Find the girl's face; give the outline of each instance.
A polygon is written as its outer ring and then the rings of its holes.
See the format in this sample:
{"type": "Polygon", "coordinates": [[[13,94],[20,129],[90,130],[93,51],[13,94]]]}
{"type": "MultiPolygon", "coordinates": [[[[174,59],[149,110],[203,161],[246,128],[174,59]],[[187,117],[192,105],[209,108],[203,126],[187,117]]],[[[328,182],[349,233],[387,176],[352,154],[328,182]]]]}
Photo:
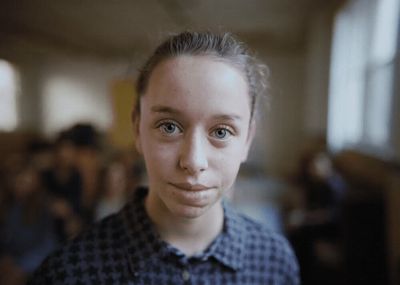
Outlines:
{"type": "Polygon", "coordinates": [[[159,209],[180,217],[195,218],[202,215],[219,202],[222,195],[234,182],[241,163],[246,159],[252,137],[254,125],[250,120],[250,101],[247,84],[241,73],[235,68],[226,63],[207,56],[180,56],[160,63],[154,70],[150,78],[147,90],[141,99],[141,112],[137,128],[137,149],[143,154],[149,179],[149,193],[148,202],[159,209]]]}

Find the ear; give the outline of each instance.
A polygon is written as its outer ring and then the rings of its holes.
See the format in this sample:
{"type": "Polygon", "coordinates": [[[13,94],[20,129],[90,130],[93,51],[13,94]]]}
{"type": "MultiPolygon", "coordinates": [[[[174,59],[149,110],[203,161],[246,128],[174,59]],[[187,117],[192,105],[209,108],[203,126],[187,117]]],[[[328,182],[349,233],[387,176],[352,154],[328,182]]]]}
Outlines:
{"type": "Polygon", "coordinates": [[[138,153],[142,154],[142,150],[140,132],[140,112],[134,109],[132,112],[131,116],[133,127],[134,136],[136,151],[137,149],[138,153]]]}
{"type": "Polygon", "coordinates": [[[241,162],[245,162],[247,159],[250,148],[256,132],[256,123],[254,119],[253,118],[249,125],[249,129],[245,144],[245,148],[243,152],[241,162]]]}

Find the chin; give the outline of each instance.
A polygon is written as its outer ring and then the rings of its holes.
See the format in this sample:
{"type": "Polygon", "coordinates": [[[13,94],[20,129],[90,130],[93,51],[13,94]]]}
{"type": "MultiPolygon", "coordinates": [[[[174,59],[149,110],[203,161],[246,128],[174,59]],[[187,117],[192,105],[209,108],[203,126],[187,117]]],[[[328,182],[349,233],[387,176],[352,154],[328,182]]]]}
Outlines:
{"type": "Polygon", "coordinates": [[[179,205],[175,205],[170,208],[171,213],[175,216],[182,218],[190,219],[194,219],[198,218],[202,216],[208,212],[211,206],[209,205],[203,206],[201,207],[197,206],[179,205]]]}

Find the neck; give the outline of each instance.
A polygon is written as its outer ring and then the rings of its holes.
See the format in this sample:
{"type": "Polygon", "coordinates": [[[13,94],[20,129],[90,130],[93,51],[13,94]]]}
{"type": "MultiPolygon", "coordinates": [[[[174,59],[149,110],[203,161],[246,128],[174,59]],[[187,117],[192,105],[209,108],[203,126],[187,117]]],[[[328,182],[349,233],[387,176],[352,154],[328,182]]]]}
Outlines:
{"type": "Polygon", "coordinates": [[[194,218],[179,217],[170,212],[164,204],[154,203],[149,193],[148,197],[146,198],[145,205],[147,213],[154,224],[161,238],[165,241],[178,249],[188,256],[191,256],[204,251],[209,246],[222,230],[223,226],[223,210],[221,202],[216,203],[201,216],[194,218]]]}

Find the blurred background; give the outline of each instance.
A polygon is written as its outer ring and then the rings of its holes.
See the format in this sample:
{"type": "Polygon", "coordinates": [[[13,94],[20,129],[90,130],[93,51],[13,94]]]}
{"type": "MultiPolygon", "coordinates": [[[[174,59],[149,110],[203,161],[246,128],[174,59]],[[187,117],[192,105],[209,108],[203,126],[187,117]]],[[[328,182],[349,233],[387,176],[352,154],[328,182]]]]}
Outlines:
{"type": "Polygon", "coordinates": [[[400,75],[400,0],[220,0],[216,1],[172,0],[60,0],[56,1],[2,0],[0,4],[0,284],[21,284],[49,253],[95,221],[120,209],[137,185],[145,183],[146,178],[140,158],[135,151],[130,116],[135,96],[134,85],[138,70],[157,44],[169,34],[186,30],[231,31],[249,45],[270,68],[270,101],[261,107],[256,138],[248,161],[242,168],[230,197],[238,209],[287,236],[294,248],[300,264],[303,284],[400,284],[400,88],[398,79],[400,75]]]}

